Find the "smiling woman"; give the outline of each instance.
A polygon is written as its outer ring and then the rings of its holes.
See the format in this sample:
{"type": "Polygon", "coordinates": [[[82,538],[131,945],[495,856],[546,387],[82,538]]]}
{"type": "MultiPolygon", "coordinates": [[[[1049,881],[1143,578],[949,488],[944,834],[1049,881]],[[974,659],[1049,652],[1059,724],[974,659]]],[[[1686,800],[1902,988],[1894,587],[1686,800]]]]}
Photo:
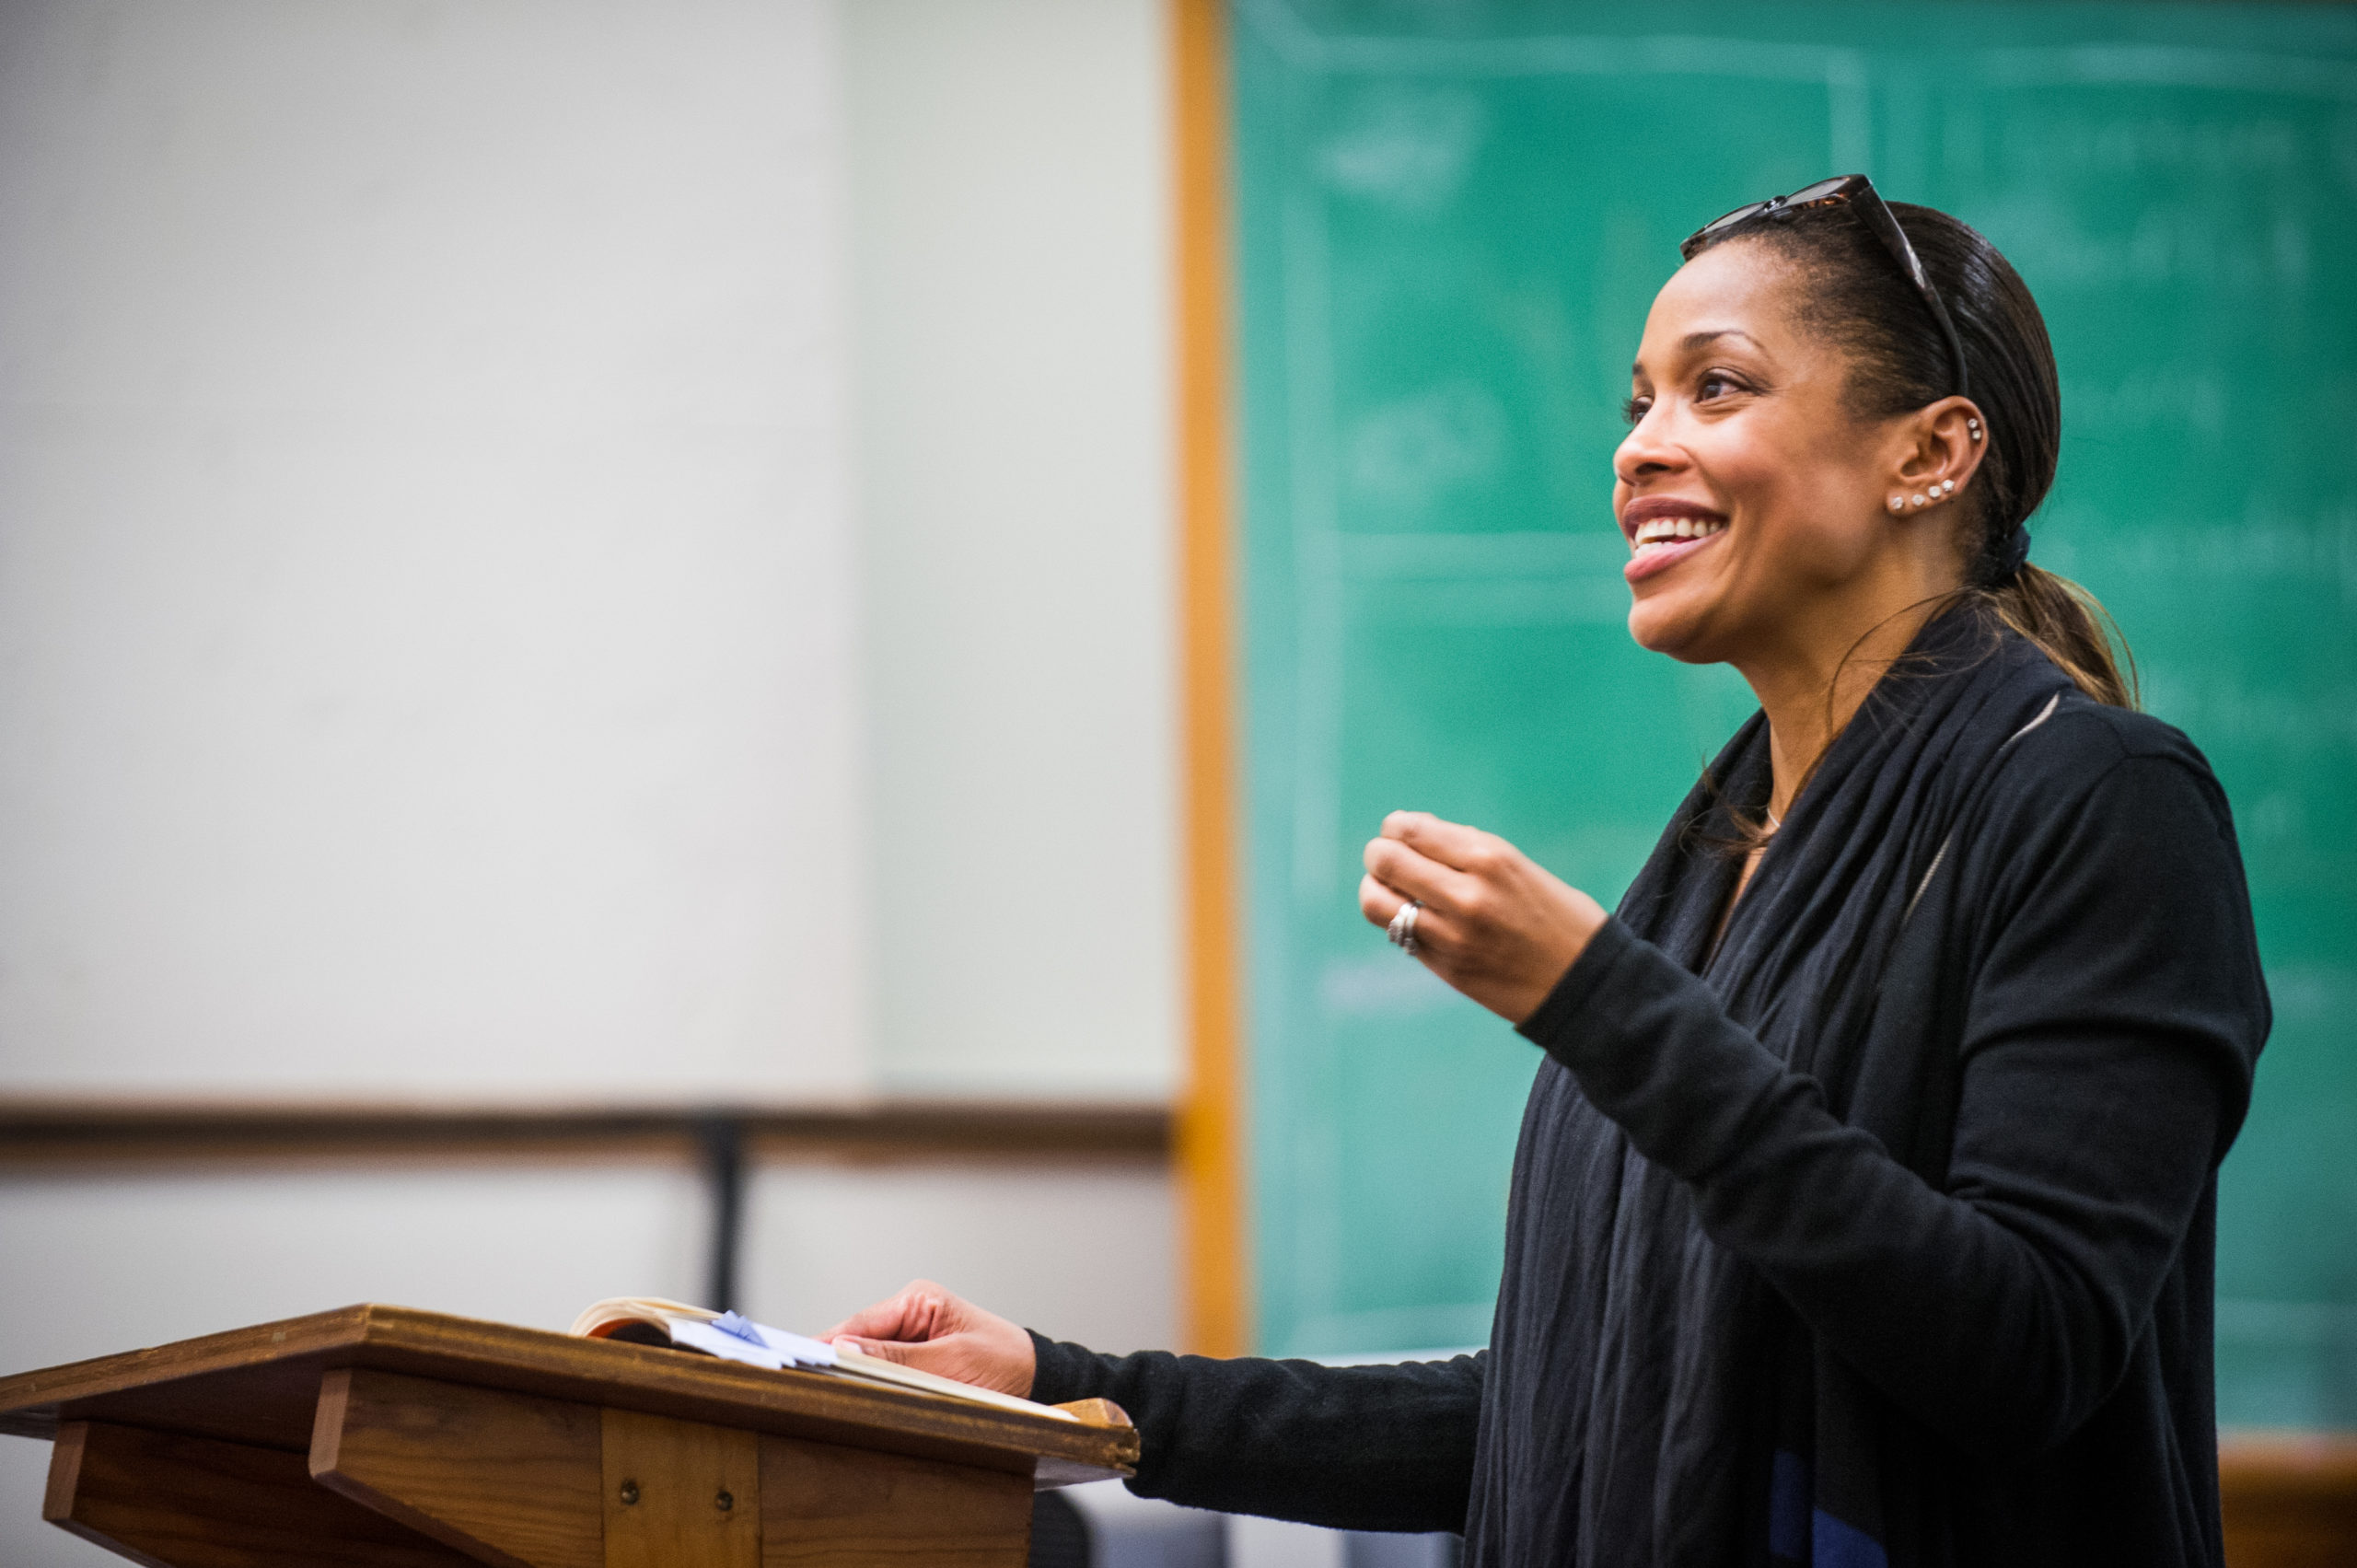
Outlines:
{"type": "Polygon", "coordinates": [[[2026,521],[2053,478],[2061,424],[2054,362],[2036,306],[2010,265],[1969,226],[1847,178],[1741,211],[1697,234],[1646,321],[1614,478],[1635,640],[1678,659],[1735,666],[1760,702],[1671,820],[1615,915],[1490,832],[1398,811],[1366,849],[1359,906],[1417,960],[1544,1048],[1515,1162],[1504,1274],[1489,1350],[1446,1364],[1329,1369],[1289,1362],[1104,1355],[1039,1338],[924,1285],[841,1326],[878,1352],[1050,1400],[1109,1396],[1136,1416],[1145,1446],[1134,1489],[1191,1504],[1367,1529],[1465,1529],[1475,1563],[2198,1564],[2221,1551],[2210,1343],[2215,1171],[2241,1121],[2270,1016],[2230,815],[2204,759],[2178,731],[2134,712],[2091,600],[2026,562],[2026,521]]]}

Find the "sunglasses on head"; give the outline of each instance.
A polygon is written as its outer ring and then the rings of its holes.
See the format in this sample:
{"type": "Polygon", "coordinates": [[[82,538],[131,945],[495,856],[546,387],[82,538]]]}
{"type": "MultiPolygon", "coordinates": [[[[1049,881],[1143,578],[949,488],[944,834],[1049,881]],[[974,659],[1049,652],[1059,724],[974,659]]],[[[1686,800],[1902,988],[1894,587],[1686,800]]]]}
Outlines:
{"type": "Polygon", "coordinates": [[[1752,203],[1724,215],[1689,236],[1680,246],[1681,258],[1690,261],[1701,250],[1736,228],[1759,221],[1817,208],[1847,207],[1877,238],[1924,301],[1944,339],[1955,371],[1955,395],[1968,394],[1964,350],[1948,312],[1907,236],[1866,176],[1852,174],[1820,180],[1790,194],[1752,203]]]}

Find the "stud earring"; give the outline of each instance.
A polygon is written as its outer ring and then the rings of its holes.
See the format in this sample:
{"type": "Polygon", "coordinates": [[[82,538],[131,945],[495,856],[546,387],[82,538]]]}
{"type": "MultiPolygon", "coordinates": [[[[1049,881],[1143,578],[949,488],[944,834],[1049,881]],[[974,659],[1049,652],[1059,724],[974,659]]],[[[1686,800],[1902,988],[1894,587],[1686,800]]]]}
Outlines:
{"type": "Polygon", "coordinates": [[[1970,439],[1977,443],[1983,439],[1981,422],[1976,418],[1968,416],[1968,424],[1970,439]]]}
{"type": "Polygon", "coordinates": [[[1895,494],[1889,497],[1888,503],[1889,510],[1894,513],[1900,513],[1905,508],[1905,497],[1895,494]]]}
{"type": "Polygon", "coordinates": [[[1926,496],[1922,494],[1916,494],[1911,497],[1912,505],[1917,507],[1921,507],[1926,504],[1926,496]]]}

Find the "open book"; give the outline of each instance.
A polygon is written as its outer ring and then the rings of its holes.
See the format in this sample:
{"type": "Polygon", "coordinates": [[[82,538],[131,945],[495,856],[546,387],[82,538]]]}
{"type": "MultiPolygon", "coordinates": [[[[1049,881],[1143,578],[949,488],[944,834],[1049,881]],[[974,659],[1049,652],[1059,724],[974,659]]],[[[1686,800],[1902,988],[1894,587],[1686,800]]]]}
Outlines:
{"type": "Polygon", "coordinates": [[[755,1323],[733,1312],[724,1313],[661,1298],[620,1297],[598,1302],[580,1313],[568,1331],[575,1336],[618,1339],[632,1342],[673,1346],[773,1370],[792,1367],[847,1376],[1062,1421],[1081,1421],[1074,1411],[1032,1401],[868,1355],[844,1341],[833,1344],[755,1323]]]}

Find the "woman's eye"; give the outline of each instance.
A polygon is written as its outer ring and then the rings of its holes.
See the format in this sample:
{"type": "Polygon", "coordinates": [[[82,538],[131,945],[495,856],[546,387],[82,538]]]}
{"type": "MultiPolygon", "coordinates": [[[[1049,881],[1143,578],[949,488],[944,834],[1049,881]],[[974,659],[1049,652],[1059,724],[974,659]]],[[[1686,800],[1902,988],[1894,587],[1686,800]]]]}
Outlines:
{"type": "Polygon", "coordinates": [[[1708,372],[1701,379],[1697,388],[1697,401],[1707,401],[1719,396],[1731,395],[1743,389],[1740,384],[1732,377],[1721,372],[1708,372]]]}
{"type": "Polygon", "coordinates": [[[1632,426],[1639,423],[1650,409],[1652,401],[1649,397],[1632,397],[1624,401],[1622,411],[1624,421],[1632,426]]]}

